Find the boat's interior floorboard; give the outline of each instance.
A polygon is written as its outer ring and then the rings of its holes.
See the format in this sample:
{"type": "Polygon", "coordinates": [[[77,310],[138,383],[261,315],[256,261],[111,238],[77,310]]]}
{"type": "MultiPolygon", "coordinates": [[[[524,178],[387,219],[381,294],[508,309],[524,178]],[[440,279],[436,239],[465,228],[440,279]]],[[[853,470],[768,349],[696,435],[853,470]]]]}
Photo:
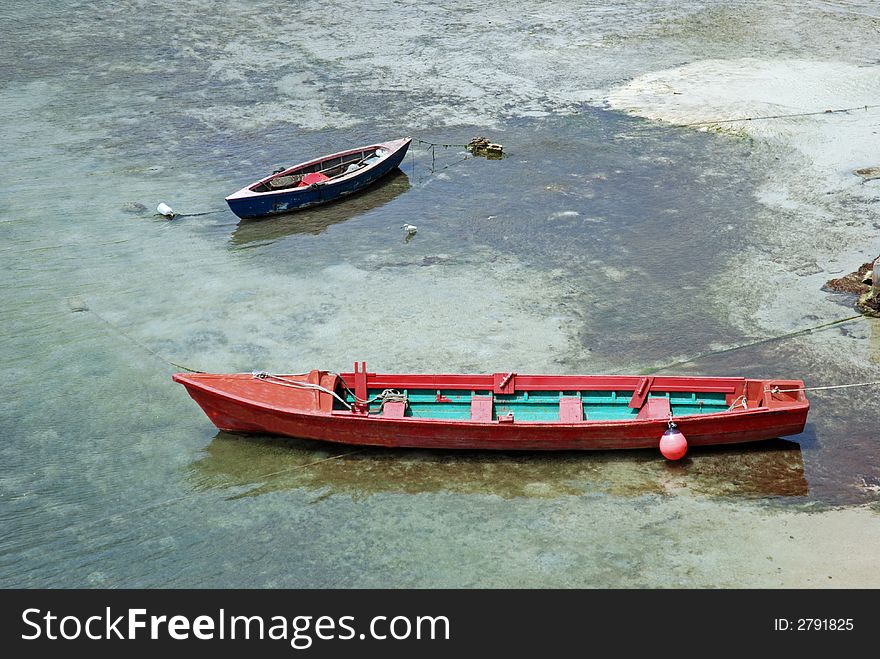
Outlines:
{"type": "MultiPolygon", "coordinates": [[[[495,394],[487,390],[481,390],[405,389],[398,392],[404,395],[406,401],[404,417],[456,420],[473,420],[488,421],[511,415],[518,421],[555,422],[573,422],[587,420],[623,420],[667,418],[670,412],[674,416],[682,416],[722,412],[729,409],[728,394],[717,392],[650,392],[644,404],[638,408],[629,406],[634,390],[604,391],[524,391],[511,394],[495,394]]],[[[370,403],[370,414],[383,415],[381,400],[370,403]]],[[[369,389],[369,398],[380,397],[383,390],[369,389]]],[[[347,403],[354,404],[354,398],[350,392],[345,392],[347,403]]],[[[336,402],[337,409],[345,409],[341,403],[336,402]]]]}
{"type": "Polygon", "coordinates": [[[282,190],[295,188],[299,186],[304,175],[311,173],[321,173],[331,179],[344,175],[370,164],[371,159],[382,157],[376,153],[380,150],[378,148],[370,148],[323,160],[301,168],[279,173],[278,175],[251,188],[255,192],[275,192],[282,190]]]}

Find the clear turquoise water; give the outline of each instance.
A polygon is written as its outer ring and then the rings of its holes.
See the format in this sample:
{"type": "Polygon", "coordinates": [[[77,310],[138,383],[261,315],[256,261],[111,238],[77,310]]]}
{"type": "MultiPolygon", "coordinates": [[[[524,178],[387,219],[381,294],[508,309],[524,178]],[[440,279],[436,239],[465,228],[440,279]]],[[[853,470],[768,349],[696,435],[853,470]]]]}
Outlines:
{"type": "MultiPolygon", "coordinates": [[[[358,358],[377,370],[567,372],[634,371],[749,340],[733,327],[717,286],[734,277],[761,287],[760,274],[737,272],[737,255],[753,245],[750,224],[768,219],[751,195],[772,152],[749,142],[661,127],[589,107],[584,90],[630,76],[649,60],[657,66],[702,50],[673,34],[671,53],[657,54],[640,37],[661,17],[659,6],[561,7],[580,16],[587,73],[575,80],[578,58],[560,50],[559,71],[548,70],[539,49],[577,40],[569,26],[527,11],[481,41],[480,20],[503,19],[503,9],[469,2],[447,17],[373,2],[345,29],[307,3],[288,19],[308,22],[304,31],[268,30],[267,4],[231,4],[219,15],[211,3],[118,3],[109,8],[83,3],[37,3],[0,11],[15,27],[0,44],[0,236],[3,318],[0,345],[4,374],[0,388],[0,583],[6,586],[700,585],[699,576],[627,571],[664,547],[677,522],[644,529],[634,550],[632,534],[614,535],[615,521],[648,511],[680,489],[729,505],[781,507],[872,502],[879,473],[873,397],[817,396],[808,432],[791,442],[694,452],[684,464],[667,465],[653,452],[560,455],[366,451],[348,455],[345,447],[218,433],[171,378],[172,362],[215,371],[345,369],[358,358]],[[483,133],[505,145],[505,160],[464,159],[458,146],[435,152],[416,144],[401,173],[360,197],[298,216],[245,224],[225,209],[222,197],[277,166],[342,148],[406,134],[457,145],[483,133]],[[188,215],[169,222],[152,214],[159,200],[188,215]],[[619,61],[603,68],[593,48],[613,48],[619,61]],[[393,38],[378,30],[393,16],[404,26],[393,38]],[[348,54],[363,40],[367,64],[348,54]],[[400,228],[406,221],[419,227],[410,241],[400,228]]],[[[810,343],[832,340],[877,364],[877,326],[866,323],[695,362],[678,371],[845,381],[853,374],[811,358],[810,343]]],[[[695,8],[685,3],[668,19],[686,33],[695,8]]]]}

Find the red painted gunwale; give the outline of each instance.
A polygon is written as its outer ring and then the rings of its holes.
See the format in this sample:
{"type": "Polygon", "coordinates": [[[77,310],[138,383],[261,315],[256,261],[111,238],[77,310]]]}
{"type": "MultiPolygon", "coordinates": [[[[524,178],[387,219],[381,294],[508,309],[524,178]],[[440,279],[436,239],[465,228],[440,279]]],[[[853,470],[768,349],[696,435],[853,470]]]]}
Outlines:
{"type": "MultiPolygon", "coordinates": [[[[332,409],[332,397],[324,393],[281,386],[247,374],[176,373],[172,379],[183,385],[219,429],[236,432],[263,433],[355,445],[420,448],[526,450],[565,450],[657,448],[669,419],[586,420],[572,423],[533,421],[477,421],[405,417],[401,418],[332,409]]],[[[652,391],[725,393],[728,406],[744,394],[749,408],[694,415],[677,416],[673,419],[691,446],[748,442],[799,434],[805,427],[809,404],[803,391],[772,393],[769,389],[801,389],[805,384],[799,380],[748,380],[743,378],[656,376],[649,382],[652,391]]],[[[362,398],[367,390],[386,389],[486,390],[504,394],[516,391],[636,390],[645,377],[633,376],[506,375],[449,375],[346,373],[337,375],[314,370],[306,376],[281,376],[289,380],[313,382],[334,390],[341,380],[362,398]]]]}

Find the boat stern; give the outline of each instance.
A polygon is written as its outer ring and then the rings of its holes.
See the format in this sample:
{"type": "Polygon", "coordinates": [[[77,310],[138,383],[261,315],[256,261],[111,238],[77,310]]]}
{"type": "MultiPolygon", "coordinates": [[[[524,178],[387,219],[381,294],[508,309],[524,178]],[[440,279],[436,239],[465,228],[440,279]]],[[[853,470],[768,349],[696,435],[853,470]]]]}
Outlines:
{"type": "Polygon", "coordinates": [[[784,426],[778,430],[779,436],[788,436],[802,433],[805,427],[810,405],[805,393],[805,383],[801,380],[768,380],[763,382],[763,397],[761,404],[774,414],[784,426]]]}
{"type": "Polygon", "coordinates": [[[408,148],[412,141],[412,137],[407,136],[396,140],[392,140],[381,144],[376,146],[381,146],[388,149],[393,152],[398,150],[402,148],[408,148]]]}

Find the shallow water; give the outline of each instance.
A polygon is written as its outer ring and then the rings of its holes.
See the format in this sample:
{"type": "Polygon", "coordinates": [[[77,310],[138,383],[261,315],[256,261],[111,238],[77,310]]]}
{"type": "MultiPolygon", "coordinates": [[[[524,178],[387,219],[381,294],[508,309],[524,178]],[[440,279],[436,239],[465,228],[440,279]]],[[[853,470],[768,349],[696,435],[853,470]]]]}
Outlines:
{"type": "MultiPolygon", "coordinates": [[[[721,3],[595,3],[531,5],[512,17],[505,3],[462,3],[453,11],[370,2],[344,27],[307,2],[296,13],[310,29],[268,31],[267,5],[244,3],[217,15],[211,3],[119,3],[109,10],[84,3],[40,3],[0,11],[19,28],[0,44],[0,165],[0,237],[3,315],[0,348],[6,376],[0,385],[0,520],[0,584],[32,586],[706,585],[705,575],[651,572],[649,556],[678,541],[679,514],[666,515],[663,501],[709,499],[723,520],[725,506],[783,508],[877,501],[876,396],[815,395],[810,427],[802,436],[742,448],[694,450],[682,464],[666,464],[653,452],[561,455],[363,451],[307,442],[230,436],[216,431],[169,375],[177,364],[215,371],[342,369],[363,358],[377,371],[635,372],[748,341],[724,296],[725,285],[762,286],[761,273],[740,271],[738,255],[755,246],[753,230],[769,215],[753,195],[776,152],[750,141],[659,126],[592,106],[602,87],[653,67],[737,50],[744,38],[721,3]],[[400,172],[357,198],[297,215],[244,223],[225,209],[222,197],[275,167],[345,147],[403,135],[459,145],[482,133],[506,145],[501,161],[469,158],[460,147],[429,149],[415,142],[400,172]],[[152,214],[160,200],[186,215],[169,222],[152,214]],[[410,241],[400,227],[407,221],[419,227],[410,241]],[[391,37],[383,28],[392,20],[402,27],[391,37]]],[[[677,366],[678,373],[806,376],[822,384],[864,377],[826,358],[828,346],[878,369],[880,328],[872,320],[677,366]]],[[[858,35],[871,28],[833,3],[818,3],[787,16],[769,4],[753,8],[805,40],[779,47],[791,51],[813,47],[814,33],[858,35]]]]}

